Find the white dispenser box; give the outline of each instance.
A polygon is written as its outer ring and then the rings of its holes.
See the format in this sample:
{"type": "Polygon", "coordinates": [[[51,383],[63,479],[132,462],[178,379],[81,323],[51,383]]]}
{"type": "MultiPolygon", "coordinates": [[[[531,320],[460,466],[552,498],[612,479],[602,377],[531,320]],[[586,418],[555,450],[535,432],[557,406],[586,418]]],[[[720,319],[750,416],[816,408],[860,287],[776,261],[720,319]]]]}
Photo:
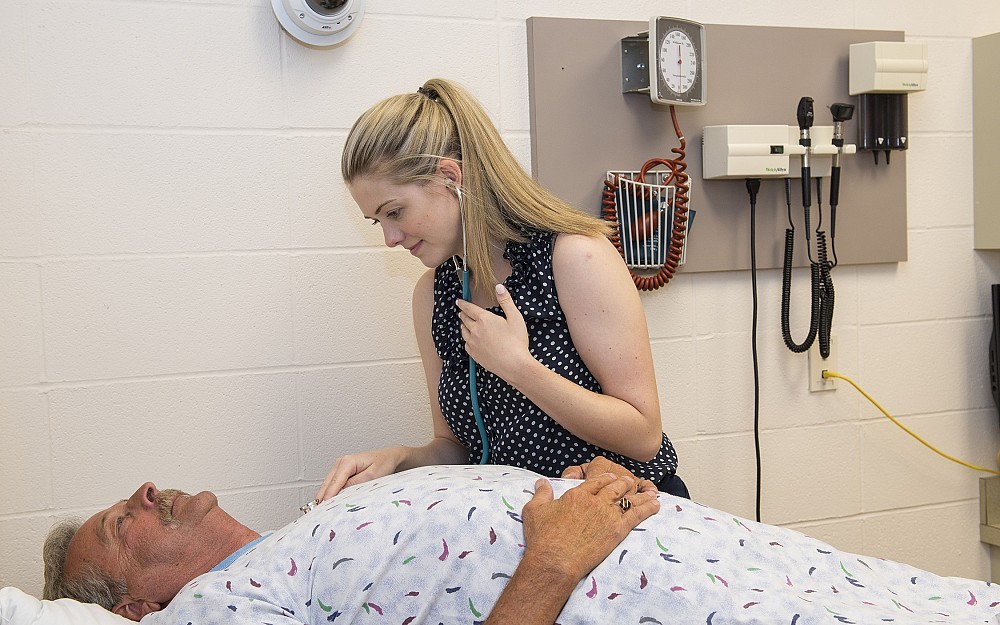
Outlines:
{"type": "Polygon", "coordinates": [[[917,43],[876,41],[849,45],[849,94],[853,96],[865,93],[906,93],[925,90],[928,70],[928,53],[926,44],[917,43]]]}

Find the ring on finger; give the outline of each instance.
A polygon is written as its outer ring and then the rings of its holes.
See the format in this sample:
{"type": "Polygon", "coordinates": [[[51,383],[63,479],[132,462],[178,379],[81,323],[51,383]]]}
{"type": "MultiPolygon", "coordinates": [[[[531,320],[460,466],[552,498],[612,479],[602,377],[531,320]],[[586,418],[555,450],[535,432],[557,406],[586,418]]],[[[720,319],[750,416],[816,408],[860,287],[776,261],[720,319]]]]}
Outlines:
{"type": "Polygon", "coordinates": [[[625,497],[623,497],[618,501],[616,503],[617,506],[620,507],[623,514],[629,510],[632,506],[631,502],[625,497]]]}

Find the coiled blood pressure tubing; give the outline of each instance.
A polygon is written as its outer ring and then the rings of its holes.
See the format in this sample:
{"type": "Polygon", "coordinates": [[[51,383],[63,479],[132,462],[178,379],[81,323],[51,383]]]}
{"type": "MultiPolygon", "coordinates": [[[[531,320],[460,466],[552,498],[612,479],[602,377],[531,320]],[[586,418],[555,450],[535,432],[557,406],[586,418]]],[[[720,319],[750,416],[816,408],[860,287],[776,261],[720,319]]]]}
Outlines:
{"type": "MultiPolygon", "coordinates": [[[[675,106],[669,106],[673,126],[680,145],[670,150],[677,156],[673,159],[653,158],[642,165],[636,182],[645,183],[645,176],[656,166],[665,166],[671,172],[662,185],[674,185],[676,189],[674,198],[673,219],[668,247],[663,266],[654,276],[641,276],[629,269],[635,285],[639,290],[646,291],[657,289],[670,281],[681,261],[687,227],[689,192],[686,158],[686,140],[681,131],[676,115],[675,106]]],[[[615,231],[609,238],[624,258],[624,252],[621,237],[621,226],[619,222],[617,207],[618,201],[619,175],[615,174],[613,179],[604,181],[605,188],[602,192],[602,218],[615,224],[615,231]]],[[[652,235],[651,216],[647,226],[640,226],[639,234],[652,235]]],[[[654,202],[643,202],[652,213],[656,209],[654,202]]]]}
{"type": "MultiPolygon", "coordinates": [[[[476,364],[471,354],[468,359],[469,371],[470,397],[474,416],[482,443],[482,453],[479,464],[485,464],[489,463],[490,447],[479,403],[477,384],[477,377],[476,364]]],[[[461,189],[450,180],[446,180],[445,186],[454,190],[457,196],[462,223],[462,230],[463,252],[461,268],[456,259],[452,259],[456,269],[460,272],[461,277],[463,301],[471,302],[471,288],[470,273],[467,260],[468,255],[467,244],[466,227],[464,216],[463,198],[461,189]]]]}

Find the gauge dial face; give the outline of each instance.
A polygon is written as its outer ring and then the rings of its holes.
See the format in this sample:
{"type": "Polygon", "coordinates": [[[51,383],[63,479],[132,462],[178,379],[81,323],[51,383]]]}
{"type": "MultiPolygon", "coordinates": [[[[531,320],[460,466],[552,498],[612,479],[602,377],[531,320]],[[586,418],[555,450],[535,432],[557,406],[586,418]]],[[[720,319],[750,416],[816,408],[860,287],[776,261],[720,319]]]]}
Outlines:
{"type": "Polygon", "coordinates": [[[698,74],[698,52],[695,45],[686,33],[678,29],[674,29],[667,32],[662,41],[659,52],[659,67],[663,80],[668,88],[676,94],[686,94],[694,84],[698,74]]]}

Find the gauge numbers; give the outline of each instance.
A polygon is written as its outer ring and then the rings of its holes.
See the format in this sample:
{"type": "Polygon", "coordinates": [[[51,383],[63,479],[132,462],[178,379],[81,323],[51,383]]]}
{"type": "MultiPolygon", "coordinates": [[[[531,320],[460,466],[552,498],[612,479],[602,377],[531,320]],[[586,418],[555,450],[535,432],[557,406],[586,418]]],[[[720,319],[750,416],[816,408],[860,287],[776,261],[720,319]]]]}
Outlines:
{"type": "Polygon", "coordinates": [[[697,76],[698,61],[696,49],[689,36],[682,31],[675,29],[668,32],[664,38],[660,48],[659,65],[662,77],[668,88],[675,93],[680,94],[687,93],[693,85],[697,76]]]}
{"type": "Polygon", "coordinates": [[[655,17],[650,19],[650,55],[653,62],[650,95],[653,101],[665,104],[690,105],[705,105],[705,85],[704,26],[695,22],[667,17],[655,17]]]}

